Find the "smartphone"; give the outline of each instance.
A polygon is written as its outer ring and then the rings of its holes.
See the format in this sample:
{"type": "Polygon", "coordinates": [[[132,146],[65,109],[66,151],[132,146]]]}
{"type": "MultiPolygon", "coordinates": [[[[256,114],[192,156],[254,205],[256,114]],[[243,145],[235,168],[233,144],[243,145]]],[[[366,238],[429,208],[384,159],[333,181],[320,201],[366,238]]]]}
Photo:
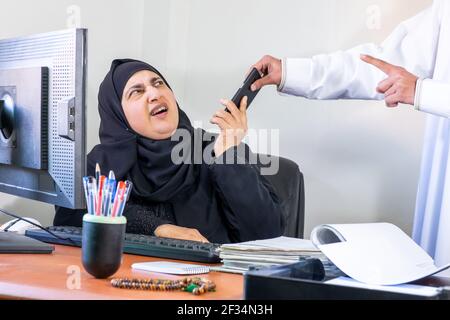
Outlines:
{"type": "MultiPolygon", "coordinates": [[[[241,88],[238,89],[238,90],[232,99],[232,100],[238,108],[240,107],[240,103],[243,97],[246,96],[248,97],[247,106],[247,110],[255,97],[260,90],[259,88],[257,91],[252,91],[250,88],[253,83],[257,80],[261,78],[259,71],[255,68],[254,67],[245,80],[241,88]]],[[[226,107],[225,111],[230,112],[226,107]]]]}

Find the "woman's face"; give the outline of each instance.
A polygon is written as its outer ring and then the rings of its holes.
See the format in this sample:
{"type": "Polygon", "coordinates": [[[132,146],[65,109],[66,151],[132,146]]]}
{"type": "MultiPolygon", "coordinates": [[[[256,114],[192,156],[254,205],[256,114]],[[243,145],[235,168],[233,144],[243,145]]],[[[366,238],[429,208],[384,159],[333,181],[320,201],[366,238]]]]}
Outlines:
{"type": "Polygon", "coordinates": [[[125,87],[122,98],[122,106],[126,117],[131,128],[137,133],[148,138],[156,140],[161,140],[170,138],[178,126],[179,118],[177,105],[175,97],[173,93],[161,78],[155,73],[147,70],[143,70],[136,73],[129,79],[125,87]]]}

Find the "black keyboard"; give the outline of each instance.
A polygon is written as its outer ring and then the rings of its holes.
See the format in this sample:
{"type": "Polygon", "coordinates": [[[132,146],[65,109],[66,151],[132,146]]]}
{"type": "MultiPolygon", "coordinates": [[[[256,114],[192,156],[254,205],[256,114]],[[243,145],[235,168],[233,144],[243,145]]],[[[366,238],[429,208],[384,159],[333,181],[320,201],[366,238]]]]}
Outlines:
{"type": "MultiPolygon", "coordinates": [[[[221,261],[217,250],[221,244],[207,243],[203,243],[194,241],[164,238],[154,236],[130,234],[126,232],[124,244],[124,253],[146,256],[207,263],[218,263],[221,261]]],[[[32,238],[48,243],[75,246],[81,247],[82,239],[82,228],[72,227],[57,227],[54,226],[46,228],[60,238],[55,237],[49,233],[41,229],[27,230],[25,235],[32,238]]]]}

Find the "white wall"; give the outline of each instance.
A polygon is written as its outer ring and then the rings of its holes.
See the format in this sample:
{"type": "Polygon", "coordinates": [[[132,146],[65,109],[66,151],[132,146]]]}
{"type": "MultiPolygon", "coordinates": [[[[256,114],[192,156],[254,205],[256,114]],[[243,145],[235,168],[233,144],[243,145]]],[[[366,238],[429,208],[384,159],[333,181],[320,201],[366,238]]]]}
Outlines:
{"type": "MultiPolygon", "coordinates": [[[[73,21],[66,9],[74,4],[80,8],[81,26],[89,28],[88,105],[88,150],[98,141],[97,88],[114,57],[130,57],[141,58],[161,69],[173,88],[181,105],[194,121],[202,121],[205,128],[211,128],[208,121],[213,112],[220,107],[218,100],[223,97],[231,97],[249,67],[264,54],[279,56],[306,56],[348,48],[361,43],[382,41],[398,23],[429,5],[432,0],[312,0],[200,0],[64,1],[42,0],[37,2],[22,0],[3,4],[2,9],[12,13],[0,19],[0,37],[3,38],[61,29],[73,21]]],[[[251,128],[280,129],[280,154],[297,162],[305,176],[306,190],[306,236],[318,223],[340,223],[386,221],[394,223],[409,233],[412,225],[416,188],[419,170],[424,122],[424,116],[405,106],[392,110],[385,108],[382,102],[348,101],[314,101],[278,95],[274,88],[263,88],[248,113],[251,128]]],[[[37,217],[45,224],[51,224],[53,213],[52,206],[1,194],[2,207],[23,215],[37,217]]]]}
{"type": "MultiPolygon", "coordinates": [[[[193,120],[202,121],[208,129],[211,114],[220,107],[219,98],[232,96],[249,67],[263,55],[308,57],[315,54],[344,49],[366,42],[382,42],[399,22],[413,15],[429,5],[432,1],[328,0],[309,1],[305,0],[227,0],[174,0],[159,4],[145,4],[144,58],[165,72],[181,104],[193,120]],[[375,15],[379,10],[379,26],[375,15]]],[[[280,129],[280,155],[296,160],[305,176],[306,190],[306,236],[316,224],[387,221],[394,223],[409,233],[412,227],[416,189],[419,171],[425,116],[405,106],[389,111],[382,102],[348,101],[310,101],[298,98],[278,96],[274,88],[263,88],[249,111],[250,126],[254,128],[280,129]]]]}

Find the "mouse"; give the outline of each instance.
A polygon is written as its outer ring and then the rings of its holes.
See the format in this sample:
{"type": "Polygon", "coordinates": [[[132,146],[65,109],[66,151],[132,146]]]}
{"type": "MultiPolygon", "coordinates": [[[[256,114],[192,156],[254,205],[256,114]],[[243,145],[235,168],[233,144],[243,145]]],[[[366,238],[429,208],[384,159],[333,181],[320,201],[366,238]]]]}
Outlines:
{"type": "MultiPolygon", "coordinates": [[[[27,222],[19,219],[15,219],[8,222],[7,222],[0,227],[0,232],[3,231],[14,232],[18,234],[24,235],[27,230],[35,229],[39,229],[38,227],[27,222]]],[[[35,219],[26,217],[23,218],[26,219],[40,226],[41,226],[41,223],[35,219]]]]}

